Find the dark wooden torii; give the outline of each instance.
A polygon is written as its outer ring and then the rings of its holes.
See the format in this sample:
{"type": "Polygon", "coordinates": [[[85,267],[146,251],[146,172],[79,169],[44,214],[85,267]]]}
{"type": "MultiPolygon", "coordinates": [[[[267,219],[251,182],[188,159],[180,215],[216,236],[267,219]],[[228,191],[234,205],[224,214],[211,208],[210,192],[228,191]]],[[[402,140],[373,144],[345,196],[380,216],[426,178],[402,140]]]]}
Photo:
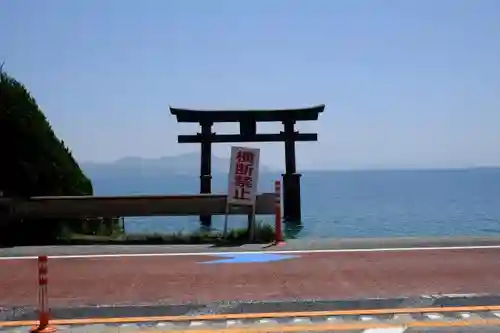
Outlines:
{"type": "MultiPolygon", "coordinates": [[[[200,193],[211,193],[211,143],[263,142],[285,142],[286,171],[282,174],[283,182],[284,216],[285,221],[299,223],[301,219],[300,175],[296,170],[295,141],[317,141],[317,133],[298,133],[294,128],[296,121],[316,121],[320,113],[324,111],[325,104],[311,107],[298,109],[268,110],[196,110],[170,107],[171,114],[176,116],[178,123],[200,123],[201,131],[194,135],[178,135],[178,143],[201,143],[200,188],[200,193]],[[278,134],[256,134],[256,122],[282,122],[285,129],[278,134]],[[240,127],[240,134],[217,134],[211,131],[213,124],[223,122],[238,122],[240,127]]],[[[205,226],[211,226],[211,216],[200,216],[201,223],[205,226]]]]}

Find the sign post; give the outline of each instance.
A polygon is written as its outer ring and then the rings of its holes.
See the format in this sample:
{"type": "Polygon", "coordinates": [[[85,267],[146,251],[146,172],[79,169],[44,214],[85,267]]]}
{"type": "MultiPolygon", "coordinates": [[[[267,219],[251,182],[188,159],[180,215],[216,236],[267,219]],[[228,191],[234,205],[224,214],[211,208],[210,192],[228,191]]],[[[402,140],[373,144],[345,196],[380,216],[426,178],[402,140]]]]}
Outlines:
{"type": "Polygon", "coordinates": [[[39,288],[38,293],[39,299],[38,297],[39,324],[30,330],[31,333],[51,333],[56,332],[56,328],[50,325],[50,315],[48,303],[47,287],[48,283],[48,256],[38,256],[38,284],[39,288]]]}
{"type": "Polygon", "coordinates": [[[259,167],[259,159],[260,151],[259,149],[243,147],[236,147],[232,146],[231,151],[228,185],[228,191],[226,207],[226,212],[224,228],[224,237],[226,237],[227,231],[227,224],[228,214],[232,206],[251,206],[252,213],[250,227],[250,236],[253,241],[255,230],[255,207],[258,183],[259,167]]]}

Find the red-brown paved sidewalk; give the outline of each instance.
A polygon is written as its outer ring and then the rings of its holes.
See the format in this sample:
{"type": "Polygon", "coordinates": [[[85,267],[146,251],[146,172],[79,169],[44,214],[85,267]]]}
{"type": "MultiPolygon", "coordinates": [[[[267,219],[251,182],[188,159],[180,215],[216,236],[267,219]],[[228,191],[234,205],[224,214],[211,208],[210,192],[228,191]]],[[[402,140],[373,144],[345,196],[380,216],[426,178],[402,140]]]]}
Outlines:
{"type": "MultiPolygon", "coordinates": [[[[500,249],[469,250],[406,251],[402,252],[317,253],[301,254],[301,258],[267,263],[213,264],[199,264],[219,257],[197,256],[139,257],[77,259],[49,259],[49,288],[50,302],[53,307],[78,305],[121,304],[204,302],[227,300],[278,300],[301,299],[329,299],[414,296],[445,293],[500,293],[500,249]]],[[[0,260],[0,306],[35,306],[37,299],[37,264],[35,260],[0,260]]]]}

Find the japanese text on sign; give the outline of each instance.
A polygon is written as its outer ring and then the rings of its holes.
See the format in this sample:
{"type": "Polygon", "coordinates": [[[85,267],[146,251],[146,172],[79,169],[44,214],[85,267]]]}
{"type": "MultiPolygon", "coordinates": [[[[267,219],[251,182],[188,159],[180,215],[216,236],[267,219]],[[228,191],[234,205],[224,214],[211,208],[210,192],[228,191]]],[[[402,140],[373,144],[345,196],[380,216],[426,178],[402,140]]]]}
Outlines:
{"type": "Polygon", "coordinates": [[[232,147],[228,197],[229,203],[234,204],[254,204],[257,188],[259,152],[260,150],[240,147],[232,147]]]}

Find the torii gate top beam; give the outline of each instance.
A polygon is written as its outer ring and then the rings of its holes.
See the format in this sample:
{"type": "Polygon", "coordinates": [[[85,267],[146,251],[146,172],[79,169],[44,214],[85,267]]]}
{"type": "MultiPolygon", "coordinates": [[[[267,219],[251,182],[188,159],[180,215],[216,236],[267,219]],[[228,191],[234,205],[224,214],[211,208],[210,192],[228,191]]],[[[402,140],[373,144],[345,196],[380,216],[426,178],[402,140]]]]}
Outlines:
{"type": "Polygon", "coordinates": [[[319,113],[324,111],[325,105],[318,105],[312,107],[296,109],[266,110],[200,110],[177,108],[170,107],[171,114],[176,116],[178,122],[205,123],[228,122],[271,122],[278,121],[282,122],[287,120],[304,121],[313,121],[318,119],[319,113]]]}

